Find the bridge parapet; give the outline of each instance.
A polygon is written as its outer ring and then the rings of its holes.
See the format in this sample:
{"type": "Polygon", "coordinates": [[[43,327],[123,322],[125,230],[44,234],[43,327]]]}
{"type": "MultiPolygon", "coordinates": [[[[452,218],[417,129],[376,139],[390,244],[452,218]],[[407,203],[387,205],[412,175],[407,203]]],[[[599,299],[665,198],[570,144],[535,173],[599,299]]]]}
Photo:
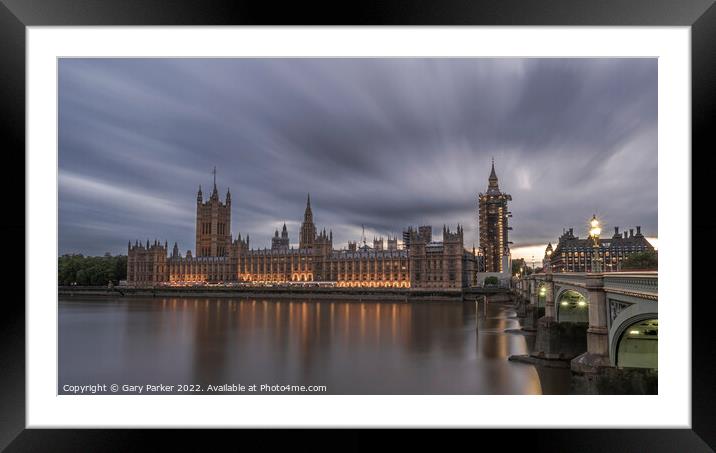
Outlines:
{"type": "Polygon", "coordinates": [[[658,272],[629,272],[625,273],[622,272],[618,273],[608,273],[604,275],[604,290],[608,292],[622,294],[642,298],[649,300],[658,300],[658,272]]]}
{"type": "Polygon", "coordinates": [[[556,284],[571,285],[580,287],[584,287],[587,277],[590,274],[584,273],[573,273],[557,273],[553,274],[553,280],[556,284]]]}
{"type": "MultiPolygon", "coordinates": [[[[601,274],[604,282],[603,286],[605,291],[617,293],[623,293],[654,300],[658,297],[658,272],[652,271],[650,272],[609,272],[601,274]]],[[[585,287],[587,279],[592,274],[586,273],[573,273],[552,273],[552,281],[557,285],[569,285],[579,287],[585,287]]],[[[547,279],[546,274],[537,274],[527,277],[540,282],[547,279]]]]}

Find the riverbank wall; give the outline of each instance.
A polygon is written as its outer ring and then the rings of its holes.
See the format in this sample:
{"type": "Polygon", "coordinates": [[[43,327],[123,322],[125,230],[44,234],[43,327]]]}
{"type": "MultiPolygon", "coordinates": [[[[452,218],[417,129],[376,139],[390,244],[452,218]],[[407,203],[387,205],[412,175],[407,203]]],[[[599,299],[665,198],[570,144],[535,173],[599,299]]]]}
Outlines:
{"type": "Polygon", "coordinates": [[[178,297],[201,298],[211,297],[238,298],[273,298],[296,299],[354,299],[367,300],[436,301],[445,300],[450,301],[473,300],[486,294],[488,297],[509,298],[509,293],[505,290],[498,288],[484,290],[480,288],[461,290],[431,290],[396,288],[361,288],[329,287],[143,287],[112,287],[62,286],[58,289],[58,295],[68,297],[78,296],[107,297],[178,297]]]}

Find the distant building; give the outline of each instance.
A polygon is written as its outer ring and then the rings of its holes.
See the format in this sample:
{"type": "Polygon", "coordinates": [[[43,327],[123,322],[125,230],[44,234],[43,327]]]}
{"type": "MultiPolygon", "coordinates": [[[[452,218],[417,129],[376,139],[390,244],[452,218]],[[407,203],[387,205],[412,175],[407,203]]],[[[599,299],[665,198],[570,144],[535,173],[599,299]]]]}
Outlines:
{"type": "Polygon", "coordinates": [[[147,240],[145,245],[137,241],[134,244],[128,243],[127,276],[127,282],[131,285],[153,285],[157,283],[167,281],[170,273],[167,255],[167,242],[163,246],[155,240],[152,244],[147,240]]]}
{"type": "Polygon", "coordinates": [[[397,237],[388,237],[386,249],[383,238],[375,238],[371,248],[363,238],[361,247],[350,241],[346,250],[334,250],[332,232],[324,229],[319,232],[315,226],[309,194],[299,234],[299,248],[290,248],[287,228],[284,223],[281,233],[276,229],[271,241],[271,249],[250,249],[249,236],[233,239],[231,233],[231,196],[228,189],[224,203],[219,198],[214,175],[214,186],[210,199],[204,202],[200,187],[197,195],[196,216],[196,257],[189,249],[183,257],[176,243],[168,256],[168,243],[128,243],[127,285],[148,286],[167,284],[190,284],[244,282],[269,284],[287,282],[335,282],[338,287],[382,287],[458,289],[473,284],[476,267],[475,254],[464,249],[462,226],[453,232],[444,225],[441,241],[432,241],[432,226],[421,226],[416,230],[411,227],[402,235],[407,246],[399,250],[397,237]]]}
{"type": "Polygon", "coordinates": [[[512,200],[511,195],[500,192],[493,159],[491,171],[488,181],[488,188],[486,193],[480,193],[478,199],[478,214],[480,250],[484,259],[485,272],[511,272],[505,268],[509,262],[509,247],[508,232],[511,228],[507,225],[509,215],[507,202],[512,200]]]}
{"type": "Polygon", "coordinates": [[[545,254],[543,259],[542,262],[542,267],[543,269],[547,269],[547,264],[548,266],[551,256],[551,255],[554,251],[551,242],[549,242],[548,245],[545,250],[545,254]]]}
{"type": "MultiPolygon", "coordinates": [[[[563,232],[551,256],[550,263],[553,272],[591,272],[594,255],[593,241],[589,238],[580,238],[573,235],[573,227],[563,232]]],[[[654,248],[642,234],[640,226],[636,226],[636,234],[632,228],[628,232],[620,233],[618,227],[614,227],[614,235],[610,238],[600,238],[598,254],[602,264],[603,272],[620,271],[622,261],[635,252],[654,251],[654,248]]],[[[551,249],[551,242],[546,249],[551,249]]],[[[546,250],[544,262],[547,261],[546,250]]]]}
{"type": "Polygon", "coordinates": [[[474,254],[464,249],[463,234],[463,228],[459,225],[454,233],[444,225],[442,235],[442,241],[432,241],[432,226],[421,226],[416,229],[409,227],[404,233],[410,245],[408,249],[408,255],[410,259],[410,274],[411,288],[458,288],[473,285],[474,275],[476,271],[476,262],[474,254]]]}

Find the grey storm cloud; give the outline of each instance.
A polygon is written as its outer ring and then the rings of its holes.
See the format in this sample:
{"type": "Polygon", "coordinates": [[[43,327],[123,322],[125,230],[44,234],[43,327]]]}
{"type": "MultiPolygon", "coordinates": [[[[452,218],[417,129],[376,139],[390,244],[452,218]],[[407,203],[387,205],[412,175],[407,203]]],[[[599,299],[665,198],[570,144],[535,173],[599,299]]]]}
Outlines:
{"type": "Polygon", "coordinates": [[[604,218],[607,227],[641,225],[646,236],[657,236],[657,59],[321,59],[61,59],[59,63],[59,253],[124,253],[128,239],[177,241],[182,250],[194,249],[195,194],[200,183],[206,196],[211,191],[213,166],[217,166],[217,182],[222,198],[230,186],[233,204],[232,233],[250,234],[253,247],[269,246],[274,229],[287,222],[292,242],[297,242],[298,230],[309,191],[317,227],[333,230],[336,247],[360,238],[362,224],[368,236],[397,234],[410,224],[464,225],[466,247],[477,243],[476,206],[478,193],[485,190],[493,156],[501,188],[514,196],[511,204],[514,247],[554,241],[566,226],[580,232],[593,212],[604,218]]]}

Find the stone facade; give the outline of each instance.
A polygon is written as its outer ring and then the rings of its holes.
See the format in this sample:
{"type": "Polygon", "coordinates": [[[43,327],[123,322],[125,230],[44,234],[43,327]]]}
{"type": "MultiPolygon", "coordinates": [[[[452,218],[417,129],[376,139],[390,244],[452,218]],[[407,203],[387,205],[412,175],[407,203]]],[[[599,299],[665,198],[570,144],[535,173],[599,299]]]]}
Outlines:
{"type": "Polygon", "coordinates": [[[407,230],[409,239],[408,255],[410,263],[410,280],[413,288],[459,288],[473,284],[475,263],[475,256],[464,249],[463,242],[463,229],[459,224],[456,232],[451,232],[449,228],[443,226],[442,239],[441,243],[432,241],[432,228],[425,226],[421,226],[416,230],[411,227],[407,230]]]}
{"type": "Polygon", "coordinates": [[[228,188],[225,199],[225,203],[220,201],[215,180],[214,181],[213,190],[209,199],[205,203],[202,199],[201,185],[197,193],[196,214],[196,239],[195,250],[197,257],[204,257],[227,256],[231,245],[231,236],[230,232],[231,218],[231,195],[228,188]]]}
{"type": "Polygon", "coordinates": [[[132,282],[141,285],[153,285],[158,283],[167,281],[170,273],[167,257],[167,244],[162,245],[155,240],[151,245],[147,239],[146,246],[138,241],[134,244],[128,243],[127,278],[128,282],[132,282]]]}
{"type": "MultiPolygon", "coordinates": [[[[559,238],[558,244],[549,258],[550,265],[553,272],[592,272],[592,261],[594,254],[593,241],[588,238],[581,239],[573,234],[573,228],[568,228],[559,238]]],[[[620,233],[618,227],[614,227],[614,235],[610,238],[599,238],[599,257],[603,266],[603,272],[619,271],[622,261],[634,253],[655,250],[641,232],[641,226],[636,226],[636,234],[632,228],[628,232],[620,233]]],[[[551,242],[546,250],[552,250],[551,242]]],[[[545,252],[545,264],[548,259],[545,252]]]]}
{"type": "Polygon", "coordinates": [[[385,248],[383,238],[375,238],[371,248],[364,239],[361,247],[354,242],[348,243],[348,249],[334,250],[332,231],[318,230],[314,224],[309,194],[299,234],[299,248],[290,248],[288,231],[284,223],[281,234],[276,230],[271,242],[271,248],[251,249],[249,236],[233,239],[231,233],[231,196],[228,190],[224,203],[220,200],[215,182],[209,201],[204,202],[200,187],[197,197],[196,245],[198,254],[194,257],[189,249],[183,257],[176,242],[169,256],[167,244],[128,244],[128,285],[147,286],[170,284],[237,283],[276,284],[291,282],[330,282],[341,287],[390,287],[432,289],[457,289],[474,284],[476,256],[464,249],[462,226],[453,232],[448,227],[443,227],[442,242],[432,241],[432,227],[408,228],[410,247],[399,248],[397,238],[389,237],[385,248]]]}

